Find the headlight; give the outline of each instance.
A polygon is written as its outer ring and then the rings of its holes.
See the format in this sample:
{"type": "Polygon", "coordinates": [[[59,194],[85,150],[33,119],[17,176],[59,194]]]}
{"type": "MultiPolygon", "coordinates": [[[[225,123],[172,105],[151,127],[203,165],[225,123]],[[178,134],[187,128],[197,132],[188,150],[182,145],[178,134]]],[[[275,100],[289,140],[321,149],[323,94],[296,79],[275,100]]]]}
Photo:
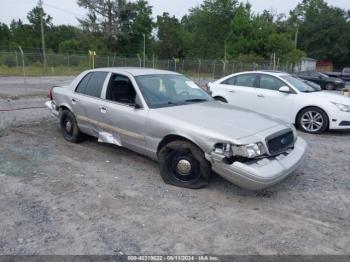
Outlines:
{"type": "Polygon", "coordinates": [[[331,102],[341,111],[346,112],[350,112],[350,106],[348,105],[340,104],[335,102],[331,102]]]}
{"type": "Polygon", "coordinates": [[[255,158],[263,155],[266,153],[264,149],[264,147],[262,143],[255,143],[257,144],[252,144],[240,146],[232,146],[233,155],[238,156],[249,158],[255,158]]]}
{"type": "Polygon", "coordinates": [[[252,159],[263,155],[266,153],[264,147],[262,143],[255,143],[257,144],[242,145],[242,146],[227,144],[217,144],[215,148],[215,153],[221,155],[222,155],[228,158],[235,156],[243,157],[252,159]]]}

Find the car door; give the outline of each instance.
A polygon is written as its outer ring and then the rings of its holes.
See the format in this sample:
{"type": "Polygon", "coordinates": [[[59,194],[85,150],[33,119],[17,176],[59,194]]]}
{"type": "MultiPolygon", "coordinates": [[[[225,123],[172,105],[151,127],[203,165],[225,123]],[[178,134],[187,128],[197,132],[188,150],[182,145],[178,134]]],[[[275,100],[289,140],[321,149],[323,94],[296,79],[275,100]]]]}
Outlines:
{"type": "Polygon", "coordinates": [[[226,94],[225,97],[227,99],[228,103],[236,106],[248,109],[252,109],[252,105],[254,98],[256,94],[257,80],[257,74],[253,74],[249,73],[250,74],[241,74],[225,80],[220,84],[220,88],[222,88],[226,94]]]}
{"type": "Polygon", "coordinates": [[[105,94],[103,94],[103,100],[99,101],[99,140],[102,142],[114,144],[125,147],[142,154],[145,153],[145,138],[144,131],[147,114],[147,111],[141,101],[139,92],[137,88],[135,88],[136,82],[129,76],[118,74],[111,74],[107,85],[105,94]]]}
{"type": "Polygon", "coordinates": [[[253,105],[254,111],[274,117],[278,118],[290,123],[294,122],[292,113],[294,102],[295,94],[291,93],[284,93],[279,91],[280,88],[287,85],[285,82],[274,76],[266,74],[260,74],[258,82],[259,87],[255,96],[253,105]]]}
{"type": "Polygon", "coordinates": [[[72,99],[72,107],[76,116],[79,128],[84,132],[96,137],[98,136],[99,132],[98,121],[99,101],[101,98],[101,93],[107,77],[108,73],[106,72],[91,72],[85,76],[79,84],[76,90],[72,99]]]}

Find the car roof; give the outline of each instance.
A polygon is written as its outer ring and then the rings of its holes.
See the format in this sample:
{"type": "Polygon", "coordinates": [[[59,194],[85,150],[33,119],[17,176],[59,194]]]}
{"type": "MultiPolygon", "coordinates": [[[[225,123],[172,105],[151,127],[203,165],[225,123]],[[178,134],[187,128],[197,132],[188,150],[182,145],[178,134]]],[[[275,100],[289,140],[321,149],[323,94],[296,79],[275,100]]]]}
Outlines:
{"type": "Polygon", "coordinates": [[[256,71],[251,71],[241,72],[234,75],[247,74],[267,74],[269,75],[281,77],[282,76],[290,75],[289,73],[280,71],[264,70],[260,70],[256,71]]]}
{"type": "Polygon", "coordinates": [[[179,73],[174,72],[165,70],[161,70],[149,68],[126,67],[109,67],[107,68],[100,68],[92,70],[91,69],[92,72],[107,71],[114,73],[126,73],[130,74],[134,76],[149,75],[169,74],[179,75],[179,73]]]}

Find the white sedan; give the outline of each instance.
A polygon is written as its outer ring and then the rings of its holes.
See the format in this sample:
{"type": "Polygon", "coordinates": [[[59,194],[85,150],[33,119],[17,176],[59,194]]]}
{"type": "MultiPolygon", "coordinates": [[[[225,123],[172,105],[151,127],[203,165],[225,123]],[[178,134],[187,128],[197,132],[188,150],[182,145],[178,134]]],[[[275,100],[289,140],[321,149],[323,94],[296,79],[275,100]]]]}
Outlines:
{"type": "Polygon", "coordinates": [[[309,85],[302,80],[287,73],[271,71],[254,71],[252,72],[245,72],[231,75],[218,80],[208,85],[213,97],[217,100],[234,105],[263,114],[278,118],[295,125],[305,132],[315,134],[319,134],[329,129],[345,130],[350,128],[350,97],[342,96],[341,94],[328,91],[321,91],[314,88],[309,85]]]}

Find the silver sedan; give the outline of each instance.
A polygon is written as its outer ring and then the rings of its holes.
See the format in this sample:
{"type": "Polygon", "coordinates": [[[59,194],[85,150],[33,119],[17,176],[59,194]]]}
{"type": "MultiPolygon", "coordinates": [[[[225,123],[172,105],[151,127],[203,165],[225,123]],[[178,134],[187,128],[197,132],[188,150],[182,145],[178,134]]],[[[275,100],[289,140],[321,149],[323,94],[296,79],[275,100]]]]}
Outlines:
{"type": "Polygon", "coordinates": [[[306,147],[305,141],[297,135],[294,127],[281,121],[258,114],[251,111],[216,101],[196,84],[185,76],[173,72],[149,69],[129,68],[106,68],[83,72],[69,86],[55,87],[50,92],[50,100],[45,104],[59,120],[65,140],[76,143],[81,141],[83,133],[96,137],[99,142],[112,144],[129,149],[158,161],[162,178],[167,184],[194,189],[202,188],[208,184],[213,171],[235,184],[247,189],[258,190],[274,185],[292,173],[300,166],[305,155],[306,147]]]}

